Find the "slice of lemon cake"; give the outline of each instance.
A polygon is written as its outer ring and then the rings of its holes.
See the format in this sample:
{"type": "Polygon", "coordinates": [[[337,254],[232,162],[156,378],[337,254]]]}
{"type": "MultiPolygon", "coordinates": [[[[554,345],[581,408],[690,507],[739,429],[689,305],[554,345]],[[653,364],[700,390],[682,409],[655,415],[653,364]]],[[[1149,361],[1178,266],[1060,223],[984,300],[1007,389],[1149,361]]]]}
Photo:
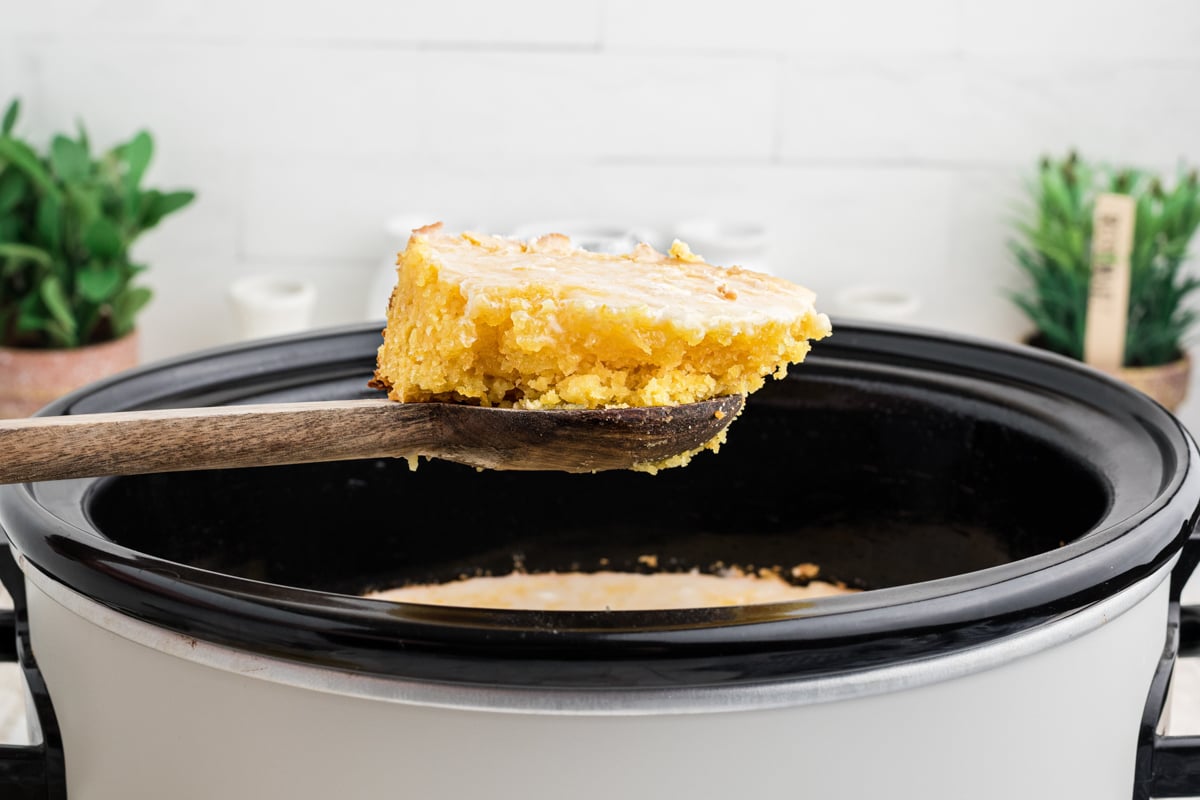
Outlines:
{"type": "Polygon", "coordinates": [[[672,405],[756,391],[768,376],[784,377],[788,364],[803,361],[812,341],[830,334],[829,318],[814,309],[815,293],[778,277],[738,268],[708,265],[678,240],[666,255],[643,243],[626,255],[595,254],[575,247],[565,235],[552,233],[530,241],[469,233],[454,235],[443,231],[440,223],[415,230],[398,260],[398,281],[392,294],[373,384],[397,401],[452,401],[536,409],[568,406],[580,408],[672,405]]]}

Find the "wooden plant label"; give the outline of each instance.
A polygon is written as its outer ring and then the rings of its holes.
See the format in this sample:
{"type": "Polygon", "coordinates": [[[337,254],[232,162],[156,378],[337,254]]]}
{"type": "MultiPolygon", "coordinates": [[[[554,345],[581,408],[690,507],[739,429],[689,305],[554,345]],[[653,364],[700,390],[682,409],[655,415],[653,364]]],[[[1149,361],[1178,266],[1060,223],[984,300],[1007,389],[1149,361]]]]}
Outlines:
{"type": "Polygon", "coordinates": [[[1102,194],[1097,197],[1094,211],[1091,252],[1091,277],[1085,326],[1084,362],[1101,369],[1113,372],[1123,366],[1130,285],[1130,263],[1136,210],[1134,200],[1127,195],[1102,194]]]}

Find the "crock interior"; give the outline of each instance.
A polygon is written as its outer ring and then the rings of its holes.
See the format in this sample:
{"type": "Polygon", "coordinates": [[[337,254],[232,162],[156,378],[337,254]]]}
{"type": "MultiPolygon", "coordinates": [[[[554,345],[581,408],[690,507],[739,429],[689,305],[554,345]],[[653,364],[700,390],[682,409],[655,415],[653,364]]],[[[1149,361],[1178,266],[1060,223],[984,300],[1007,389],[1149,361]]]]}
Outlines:
{"type": "Polygon", "coordinates": [[[614,569],[648,571],[647,554],[665,570],[780,567],[785,578],[794,564],[817,563],[821,578],[869,589],[909,584],[979,570],[1042,553],[1087,533],[1112,505],[1111,488],[1078,444],[1056,438],[1053,427],[1012,412],[1005,402],[983,400],[951,384],[921,384],[821,367],[818,358],[754,394],[719,454],[703,453],[688,466],[652,475],[619,471],[589,475],[483,472],[450,463],[425,460],[412,472],[404,460],[380,460],[114,478],[95,484],[85,510],[101,534],[135,551],[230,575],[302,588],[352,594],[409,583],[448,580],[462,575],[510,573],[516,565],[529,571],[614,569]]]}

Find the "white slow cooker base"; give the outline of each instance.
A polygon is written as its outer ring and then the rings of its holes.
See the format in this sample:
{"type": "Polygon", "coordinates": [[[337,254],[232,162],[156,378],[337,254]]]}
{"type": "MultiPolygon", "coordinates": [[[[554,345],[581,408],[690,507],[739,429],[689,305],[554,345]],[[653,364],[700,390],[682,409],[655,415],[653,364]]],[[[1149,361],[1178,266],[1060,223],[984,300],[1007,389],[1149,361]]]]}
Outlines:
{"type": "MultiPolygon", "coordinates": [[[[758,793],[831,798],[922,798],[1127,800],[1131,791],[1138,724],[1166,628],[1167,586],[1162,572],[1125,591],[1141,597],[1128,610],[1066,642],[984,671],[924,686],[849,699],[749,710],[682,713],[539,713],[458,709],[337,694],[324,679],[320,690],[263,679],[279,662],[238,654],[236,670],[221,669],[148,647],[95,624],[108,616],[118,630],[142,625],[98,606],[54,583],[45,586],[89,618],[65,607],[36,585],[47,580],[27,581],[33,647],[55,705],[64,741],[69,796],[74,800],[168,797],[179,800],[358,797],[470,798],[722,798],[758,793]]],[[[1121,595],[1103,604],[1122,608],[1121,595]]]]}

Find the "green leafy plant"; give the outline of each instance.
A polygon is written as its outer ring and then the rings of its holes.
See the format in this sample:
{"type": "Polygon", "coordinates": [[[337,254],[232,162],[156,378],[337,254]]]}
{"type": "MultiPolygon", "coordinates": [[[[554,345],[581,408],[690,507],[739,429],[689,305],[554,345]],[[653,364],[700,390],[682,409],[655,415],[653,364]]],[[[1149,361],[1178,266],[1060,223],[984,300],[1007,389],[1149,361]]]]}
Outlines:
{"type": "Polygon", "coordinates": [[[194,200],[193,191],[161,191],[140,186],[154,149],[151,135],[143,130],[129,140],[93,158],[88,137],[81,124],[76,137],[53,135],[46,153],[14,135],[20,101],[12,100],[0,121],[0,344],[19,347],[70,348],[115,339],[133,330],[137,316],[151,298],[150,290],[133,282],[146,267],[130,261],[130,248],[140,235],[194,200]]]}
{"type": "Polygon", "coordinates": [[[1092,221],[1096,195],[1106,192],[1130,195],[1137,205],[1131,260],[1130,291],[1124,366],[1150,366],[1168,363],[1182,357],[1198,317],[1185,301],[1200,285],[1200,280],[1184,271],[1189,243],[1200,224],[1200,190],[1196,171],[1181,171],[1172,189],[1157,176],[1140,170],[1091,165],[1072,152],[1064,159],[1043,158],[1029,192],[1033,207],[1027,218],[1015,224],[1020,237],[1009,243],[1018,265],[1032,281],[1028,290],[1011,293],[1010,297],[1037,327],[1033,343],[1082,361],[1091,269],[1092,221]]]}

